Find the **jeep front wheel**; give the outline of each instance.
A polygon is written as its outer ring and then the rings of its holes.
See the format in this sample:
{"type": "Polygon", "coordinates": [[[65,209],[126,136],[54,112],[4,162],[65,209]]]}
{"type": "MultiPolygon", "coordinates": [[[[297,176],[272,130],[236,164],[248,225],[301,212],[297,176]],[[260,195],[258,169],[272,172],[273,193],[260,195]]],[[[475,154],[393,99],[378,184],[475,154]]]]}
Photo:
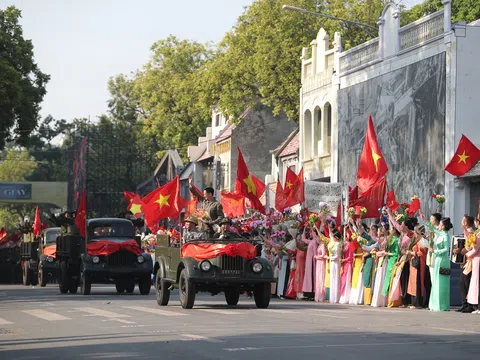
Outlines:
{"type": "Polygon", "coordinates": [[[170,296],[169,283],[168,283],[162,279],[160,273],[160,268],[157,272],[155,279],[155,284],[156,296],[157,304],[160,306],[164,306],[168,305],[169,300],[170,296]]]}
{"type": "Polygon", "coordinates": [[[65,261],[61,261],[59,265],[59,288],[61,293],[64,294],[68,293],[69,287],[69,276],[67,264],[65,261]]]}
{"type": "Polygon", "coordinates": [[[237,305],[239,300],[240,294],[240,292],[236,289],[232,289],[228,290],[225,290],[225,298],[228,305],[233,306],[237,305]]]}
{"type": "Polygon", "coordinates": [[[150,274],[146,274],[148,275],[141,278],[138,280],[138,284],[139,290],[141,295],[149,295],[151,288],[151,276],[150,274]]]}
{"type": "Polygon", "coordinates": [[[43,268],[40,264],[38,271],[38,283],[41,287],[45,287],[47,283],[47,280],[43,270],[43,268]]]}
{"type": "Polygon", "coordinates": [[[25,261],[23,267],[23,274],[22,278],[23,282],[23,285],[27,286],[30,285],[31,281],[31,276],[30,265],[29,261],[25,261]]]}
{"type": "Polygon", "coordinates": [[[188,278],[186,269],[182,269],[179,279],[179,292],[180,300],[182,308],[186,309],[190,309],[194,306],[196,291],[195,286],[188,278]]]}
{"type": "Polygon", "coordinates": [[[117,293],[121,294],[125,291],[125,287],[123,283],[119,281],[118,280],[115,284],[116,289],[117,293]]]}
{"type": "Polygon", "coordinates": [[[82,264],[81,279],[80,277],[81,287],[81,294],[84,295],[90,295],[91,291],[91,287],[92,283],[90,278],[86,272],[82,264]]]}
{"type": "Polygon", "coordinates": [[[271,284],[269,283],[262,283],[260,284],[256,284],[254,288],[254,298],[257,308],[267,308],[269,305],[270,300],[271,296],[271,284]]]}

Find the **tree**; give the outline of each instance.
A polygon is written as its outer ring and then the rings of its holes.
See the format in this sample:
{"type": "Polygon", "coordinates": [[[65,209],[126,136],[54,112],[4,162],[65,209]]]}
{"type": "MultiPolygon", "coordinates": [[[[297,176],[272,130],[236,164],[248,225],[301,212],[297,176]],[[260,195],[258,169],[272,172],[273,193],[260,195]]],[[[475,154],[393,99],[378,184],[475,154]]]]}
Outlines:
{"type": "Polygon", "coordinates": [[[136,76],[134,83],[135,96],[138,100],[138,107],[144,110],[144,131],[156,137],[159,149],[166,150],[170,148],[176,148],[184,159],[187,146],[196,143],[199,135],[203,134],[211,119],[211,108],[199,100],[201,88],[197,82],[198,71],[203,71],[202,67],[212,56],[211,46],[192,41],[180,40],[172,35],[167,38],[156,42],[152,47],[152,58],[136,76]]]}
{"type": "MultiPolygon", "coordinates": [[[[454,0],[452,3],[452,22],[465,21],[468,23],[472,22],[480,18],[480,1],[476,0],[454,0]]],[[[415,6],[410,9],[405,11],[402,14],[402,25],[405,25],[444,8],[441,0],[425,0],[424,2],[415,6]]]]}
{"type": "Polygon", "coordinates": [[[49,79],[49,76],[41,72],[34,60],[32,41],[23,39],[23,32],[19,22],[21,11],[11,5],[5,10],[0,10],[0,75],[0,125],[0,150],[4,148],[6,141],[15,141],[18,145],[27,146],[31,131],[37,126],[40,104],[46,92],[45,86],[49,79]]]}
{"type": "MultiPolygon", "coordinates": [[[[340,31],[346,49],[357,45],[371,38],[364,30],[341,22],[320,17],[282,10],[283,0],[258,0],[253,3],[239,18],[233,30],[227,34],[221,43],[214,59],[206,63],[204,76],[201,83],[204,90],[202,99],[205,103],[218,104],[222,110],[238,121],[246,107],[254,107],[258,101],[273,108],[275,114],[285,111],[289,118],[297,120],[299,111],[299,89],[301,85],[301,61],[300,57],[303,47],[307,47],[316,36],[320,28],[324,27],[332,38],[335,31],[340,31]]],[[[289,4],[311,11],[358,21],[374,26],[385,3],[381,0],[333,0],[325,2],[306,0],[291,0],[289,4]]]]}
{"type": "MultiPolygon", "coordinates": [[[[0,180],[13,182],[18,181],[26,181],[28,177],[32,175],[37,167],[37,163],[34,158],[30,155],[26,149],[10,148],[0,153],[0,180]]],[[[10,204],[0,205],[0,224],[5,227],[8,232],[14,231],[17,222],[19,217],[24,217],[24,215],[32,215],[33,205],[25,205],[20,203],[16,204],[10,204]]]]}

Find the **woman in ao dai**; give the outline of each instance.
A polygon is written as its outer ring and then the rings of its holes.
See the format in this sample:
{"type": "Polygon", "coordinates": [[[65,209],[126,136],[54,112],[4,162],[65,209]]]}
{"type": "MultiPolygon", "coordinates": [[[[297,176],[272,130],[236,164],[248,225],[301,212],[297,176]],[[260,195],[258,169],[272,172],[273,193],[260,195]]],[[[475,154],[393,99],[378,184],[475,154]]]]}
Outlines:
{"type": "Polygon", "coordinates": [[[330,232],[331,241],[328,246],[329,250],[330,270],[330,303],[338,303],[340,299],[341,283],[340,270],[341,272],[341,258],[342,256],[341,249],[342,251],[340,242],[342,237],[339,231],[333,228],[330,232]]]}

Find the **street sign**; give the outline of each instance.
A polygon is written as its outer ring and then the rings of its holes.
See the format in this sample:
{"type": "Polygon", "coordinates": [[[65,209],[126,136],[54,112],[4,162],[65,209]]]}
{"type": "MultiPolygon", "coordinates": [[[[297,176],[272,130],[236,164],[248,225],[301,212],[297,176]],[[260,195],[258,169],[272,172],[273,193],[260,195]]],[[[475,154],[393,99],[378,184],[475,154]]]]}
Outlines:
{"type": "Polygon", "coordinates": [[[32,184],[10,183],[0,183],[0,200],[32,200],[32,184]]]}

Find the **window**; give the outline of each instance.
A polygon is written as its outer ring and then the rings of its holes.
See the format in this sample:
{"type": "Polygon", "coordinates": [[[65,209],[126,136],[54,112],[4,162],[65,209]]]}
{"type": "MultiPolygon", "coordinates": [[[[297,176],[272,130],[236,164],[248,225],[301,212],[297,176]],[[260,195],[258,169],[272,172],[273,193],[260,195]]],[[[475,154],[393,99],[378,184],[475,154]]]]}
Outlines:
{"type": "Polygon", "coordinates": [[[328,110],[327,117],[327,132],[328,136],[331,136],[331,127],[332,129],[331,122],[331,107],[329,103],[328,105],[327,112],[328,110]]]}
{"type": "Polygon", "coordinates": [[[218,114],[216,116],[215,126],[217,127],[220,126],[220,122],[221,116],[222,115],[218,114]]]}

